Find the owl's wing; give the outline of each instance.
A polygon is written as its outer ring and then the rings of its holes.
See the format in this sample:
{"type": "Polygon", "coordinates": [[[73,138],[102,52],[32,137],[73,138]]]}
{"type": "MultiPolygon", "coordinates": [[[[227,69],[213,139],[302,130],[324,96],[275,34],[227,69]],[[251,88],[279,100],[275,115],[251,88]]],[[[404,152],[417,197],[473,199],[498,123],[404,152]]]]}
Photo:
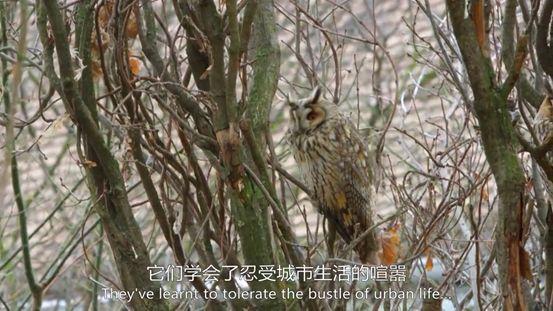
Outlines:
{"type": "Polygon", "coordinates": [[[338,232],[346,242],[350,242],[354,237],[357,231],[362,232],[370,226],[370,222],[369,207],[371,196],[372,179],[367,152],[363,141],[353,127],[348,123],[342,123],[342,126],[336,127],[336,137],[340,142],[336,159],[336,164],[340,170],[340,177],[337,181],[332,193],[331,206],[320,206],[321,210],[329,220],[333,222],[338,232]]]}
{"type": "MultiPolygon", "coordinates": [[[[546,96],[541,104],[539,109],[535,117],[534,122],[534,129],[541,143],[543,143],[546,139],[553,131],[553,100],[548,96],[546,96]]],[[[548,152],[546,156],[549,162],[553,164],[553,152],[548,152]]]]}
{"type": "Polygon", "coordinates": [[[335,228],[338,233],[344,240],[347,244],[353,240],[353,233],[352,231],[353,227],[351,228],[344,223],[344,216],[343,211],[339,211],[325,204],[319,203],[319,209],[328,221],[332,222],[335,228]]]}
{"type": "MultiPolygon", "coordinates": [[[[541,115],[537,115],[534,121],[534,128],[541,145],[553,131],[553,121],[550,119],[551,117],[541,115]]],[[[544,170],[540,166],[539,172],[549,198],[553,199],[553,183],[549,179],[547,175],[544,170]]],[[[547,161],[551,164],[553,164],[553,151],[549,151],[546,155],[547,161]]]]}
{"type": "Polygon", "coordinates": [[[371,198],[373,183],[373,177],[370,159],[364,143],[356,131],[352,129],[350,137],[350,143],[354,149],[345,156],[344,170],[343,189],[345,189],[348,208],[352,215],[353,221],[352,225],[359,224],[359,229],[361,232],[366,230],[370,225],[368,222],[370,210],[371,198]]]}

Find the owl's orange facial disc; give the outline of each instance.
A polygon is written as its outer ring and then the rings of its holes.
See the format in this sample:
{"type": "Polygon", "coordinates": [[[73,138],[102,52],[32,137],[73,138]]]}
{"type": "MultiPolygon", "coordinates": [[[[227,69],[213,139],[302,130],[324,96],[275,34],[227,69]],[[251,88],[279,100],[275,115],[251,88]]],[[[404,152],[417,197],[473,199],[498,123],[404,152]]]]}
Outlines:
{"type": "Polygon", "coordinates": [[[313,111],[309,113],[306,118],[310,121],[312,121],[316,119],[318,117],[316,112],[313,111]]]}
{"type": "Polygon", "coordinates": [[[326,115],[325,111],[322,107],[315,105],[311,105],[312,108],[309,110],[311,110],[306,116],[307,121],[310,123],[310,128],[313,129],[317,127],[319,125],[324,121],[326,115]]]}

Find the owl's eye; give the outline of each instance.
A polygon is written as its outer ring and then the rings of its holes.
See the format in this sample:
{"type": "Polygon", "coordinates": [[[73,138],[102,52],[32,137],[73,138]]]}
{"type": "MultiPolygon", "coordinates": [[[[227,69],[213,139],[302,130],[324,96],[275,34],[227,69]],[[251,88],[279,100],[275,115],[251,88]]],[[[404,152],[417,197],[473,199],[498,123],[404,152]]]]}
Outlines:
{"type": "Polygon", "coordinates": [[[311,112],[306,116],[307,120],[308,120],[312,121],[313,120],[317,117],[317,113],[315,112],[311,112]]]}

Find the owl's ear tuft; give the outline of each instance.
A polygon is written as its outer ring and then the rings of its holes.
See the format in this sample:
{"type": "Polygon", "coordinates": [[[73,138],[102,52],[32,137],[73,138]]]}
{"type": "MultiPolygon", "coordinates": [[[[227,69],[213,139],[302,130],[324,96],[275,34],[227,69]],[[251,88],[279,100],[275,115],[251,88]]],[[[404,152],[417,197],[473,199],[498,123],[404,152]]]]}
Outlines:
{"type": "Polygon", "coordinates": [[[297,103],[291,100],[290,98],[290,94],[288,92],[285,97],[285,102],[289,107],[293,109],[297,109],[298,107],[297,103]]]}
{"type": "Polygon", "coordinates": [[[309,98],[309,103],[313,104],[317,104],[320,98],[322,91],[320,86],[318,84],[312,92],[309,98]]]}

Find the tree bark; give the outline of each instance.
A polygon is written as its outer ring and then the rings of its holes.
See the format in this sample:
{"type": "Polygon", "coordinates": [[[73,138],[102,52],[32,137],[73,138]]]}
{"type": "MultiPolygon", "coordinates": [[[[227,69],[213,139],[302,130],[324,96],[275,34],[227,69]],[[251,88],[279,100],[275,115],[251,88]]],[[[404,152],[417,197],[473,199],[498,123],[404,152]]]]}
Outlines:
{"type": "Polygon", "coordinates": [[[463,60],[469,79],[474,98],[474,110],[479,123],[482,142],[487,160],[491,168],[497,187],[499,199],[498,222],[496,233],[500,287],[503,298],[503,305],[505,310],[527,310],[522,290],[524,282],[521,269],[525,263],[524,257],[522,230],[524,186],[524,175],[517,156],[516,142],[513,129],[507,108],[507,97],[513,85],[508,81],[502,86],[495,85],[495,76],[491,61],[482,51],[479,44],[473,21],[465,16],[466,1],[448,0],[447,7],[457,42],[461,51],[463,60]]]}
{"type": "MultiPolygon", "coordinates": [[[[156,293],[160,286],[151,281],[149,277],[148,268],[151,264],[147,249],[142,237],[140,229],[134,218],[127,196],[125,184],[120,171],[118,163],[106,144],[95,120],[91,105],[87,105],[83,99],[83,92],[79,93],[74,78],[75,73],[72,66],[72,60],[67,39],[67,34],[60,8],[56,0],[43,0],[44,6],[40,5],[38,9],[45,9],[50,23],[60,66],[60,75],[63,93],[67,99],[66,109],[73,121],[80,131],[86,147],[86,159],[95,163],[86,167],[94,181],[91,185],[91,190],[95,190],[98,201],[95,208],[101,220],[112,250],[123,288],[130,291],[136,290],[143,291],[152,290],[156,293]]],[[[130,303],[135,310],[168,310],[164,300],[160,298],[155,298],[151,300],[133,299],[130,303]]],[[[92,92],[88,88],[86,92],[92,92]]]]}

